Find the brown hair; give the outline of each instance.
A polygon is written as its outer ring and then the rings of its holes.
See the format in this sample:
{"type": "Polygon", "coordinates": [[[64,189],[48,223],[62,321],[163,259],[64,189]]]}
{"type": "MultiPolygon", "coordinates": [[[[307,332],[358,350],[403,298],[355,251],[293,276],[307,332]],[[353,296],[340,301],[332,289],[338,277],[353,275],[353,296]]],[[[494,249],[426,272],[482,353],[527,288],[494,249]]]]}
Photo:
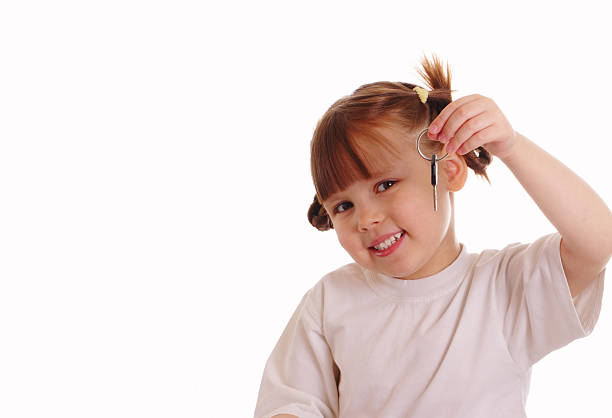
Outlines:
{"type": "MultiPolygon", "coordinates": [[[[398,157],[399,153],[392,143],[377,133],[375,128],[387,124],[400,127],[408,132],[415,132],[427,125],[452,101],[450,85],[451,76],[448,64],[445,75],[441,62],[434,54],[432,63],[424,56],[422,60],[423,71],[416,69],[430,89],[426,103],[422,103],[413,88],[418,85],[408,83],[383,81],[362,85],[349,96],[345,96],[334,102],[317,123],[311,143],[311,171],[316,193],[308,212],[308,220],[315,228],[324,231],[334,227],[322,204],[330,195],[349,187],[354,181],[372,178],[381,167],[392,156],[398,157]]],[[[476,149],[461,156],[476,174],[482,176],[490,183],[486,170],[492,159],[491,154],[481,146],[476,149]]],[[[425,134],[420,141],[421,150],[427,155],[440,154],[444,145],[438,141],[432,141],[425,134]]],[[[416,152],[416,137],[414,145],[416,152]]]]}

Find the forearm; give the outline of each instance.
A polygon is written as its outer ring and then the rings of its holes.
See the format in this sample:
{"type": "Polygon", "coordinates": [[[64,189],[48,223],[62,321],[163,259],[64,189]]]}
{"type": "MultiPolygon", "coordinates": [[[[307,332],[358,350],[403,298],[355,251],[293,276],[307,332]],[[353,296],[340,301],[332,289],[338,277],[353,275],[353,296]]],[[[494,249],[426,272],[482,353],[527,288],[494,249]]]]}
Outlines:
{"type": "Polygon", "coordinates": [[[502,159],[540,209],[563,237],[566,245],[593,262],[606,262],[612,254],[612,213],[605,203],[589,185],[566,166],[526,137],[516,131],[516,143],[512,154],[502,159]]]}

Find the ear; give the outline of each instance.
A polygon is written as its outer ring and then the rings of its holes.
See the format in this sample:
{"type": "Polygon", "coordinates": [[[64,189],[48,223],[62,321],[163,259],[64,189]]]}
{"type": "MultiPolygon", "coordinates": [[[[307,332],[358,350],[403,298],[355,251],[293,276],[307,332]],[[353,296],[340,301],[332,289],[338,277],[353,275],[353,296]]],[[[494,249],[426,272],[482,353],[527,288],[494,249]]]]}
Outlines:
{"type": "Polygon", "coordinates": [[[467,181],[468,169],[465,159],[454,152],[450,154],[443,160],[439,164],[439,168],[442,168],[443,175],[446,177],[448,190],[455,192],[461,190],[467,181]]]}

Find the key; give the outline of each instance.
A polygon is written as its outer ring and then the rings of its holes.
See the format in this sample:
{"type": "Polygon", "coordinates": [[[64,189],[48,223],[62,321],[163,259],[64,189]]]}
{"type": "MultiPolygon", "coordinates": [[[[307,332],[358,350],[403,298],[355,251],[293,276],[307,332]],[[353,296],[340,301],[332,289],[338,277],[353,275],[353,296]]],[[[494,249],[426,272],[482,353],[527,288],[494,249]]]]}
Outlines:
{"type": "Polygon", "coordinates": [[[437,161],[437,155],[433,153],[431,160],[431,183],[433,187],[434,209],[434,211],[437,211],[437,187],[436,189],[437,181],[437,170],[438,166],[437,161]]]}

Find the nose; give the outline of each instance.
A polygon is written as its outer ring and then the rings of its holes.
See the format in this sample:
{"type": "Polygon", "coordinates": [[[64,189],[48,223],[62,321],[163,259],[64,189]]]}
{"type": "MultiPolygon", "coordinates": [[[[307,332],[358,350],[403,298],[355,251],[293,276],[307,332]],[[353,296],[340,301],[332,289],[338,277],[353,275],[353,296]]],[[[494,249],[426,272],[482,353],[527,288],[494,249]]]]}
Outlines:
{"type": "Polygon", "coordinates": [[[359,211],[357,222],[358,222],[358,229],[361,233],[367,231],[371,228],[380,223],[384,220],[384,216],[381,211],[377,208],[372,206],[370,207],[364,207],[362,206],[359,211]]]}

